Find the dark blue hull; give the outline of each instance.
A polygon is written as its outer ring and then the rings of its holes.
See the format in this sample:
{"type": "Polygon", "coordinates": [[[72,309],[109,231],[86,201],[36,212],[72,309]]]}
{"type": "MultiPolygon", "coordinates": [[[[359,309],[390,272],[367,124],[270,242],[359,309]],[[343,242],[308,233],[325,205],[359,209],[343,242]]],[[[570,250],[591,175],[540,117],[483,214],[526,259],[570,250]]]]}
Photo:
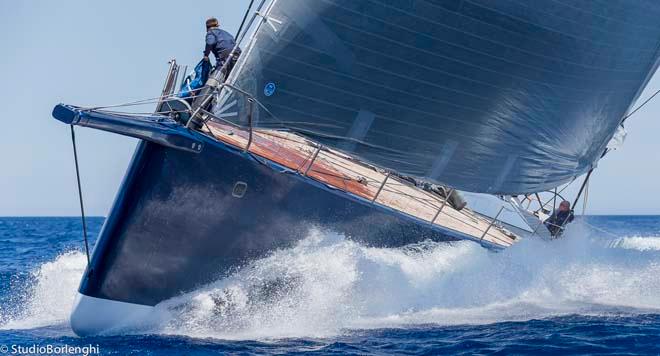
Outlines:
{"type": "Polygon", "coordinates": [[[261,257],[278,248],[286,248],[308,235],[310,228],[328,229],[365,244],[383,247],[395,247],[424,240],[449,241],[465,237],[451,236],[428,223],[388,209],[342,191],[331,189],[320,183],[224,144],[196,134],[205,144],[201,153],[192,153],[144,141],[140,143],[123,184],[93,253],[91,265],[81,283],[80,293],[92,297],[152,306],[164,300],[211,282],[253,259],[261,257]],[[237,182],[247,183],[247,189],[243,197],[235,197],[232,193],[237,182]]]}

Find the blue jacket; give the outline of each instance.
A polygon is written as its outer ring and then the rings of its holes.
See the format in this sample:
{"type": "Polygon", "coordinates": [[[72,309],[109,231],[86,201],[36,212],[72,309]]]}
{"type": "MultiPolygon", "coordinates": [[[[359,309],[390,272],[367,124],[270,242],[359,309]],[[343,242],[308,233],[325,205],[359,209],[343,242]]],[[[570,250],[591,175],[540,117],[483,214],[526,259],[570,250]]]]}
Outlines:
{"type": "MultiPolygon", "coordinates": [[[[234,37],[228,32],[217,27],[212,27],[207,31],[206,38],[206,45],[204,55],[207,56],[212,52],[218,62],[223,62],[229,55],[231,51],[236,44],[234,37]]],[[[240,53],[240,50],[236,50],[240,53]]]]}
{"type": "Polygon", "coordinates": [[[544,223],[550,232],[552,236],[556,236],[560,235],[563,231],[565,225],[573,221],[574,219],[574,214],[572,210],[568,211],[562,211],[556,210],[544,223]]]}

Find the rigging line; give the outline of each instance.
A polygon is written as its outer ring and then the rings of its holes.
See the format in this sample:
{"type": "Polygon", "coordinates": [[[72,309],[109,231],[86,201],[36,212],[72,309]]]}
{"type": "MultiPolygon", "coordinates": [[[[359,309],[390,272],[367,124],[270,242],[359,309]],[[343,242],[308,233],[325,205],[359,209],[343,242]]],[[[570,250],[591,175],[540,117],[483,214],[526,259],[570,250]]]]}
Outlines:
{"type": "Polygon", "coordinates": [[[588,172],[574,201],[572,205],[571,204],[571,208],[574,208],[576,205],[578,201],[584,190],[584,189],[590,178],[590,177],[594,170],[594,168],[591,168],[588,172]]]}
{"type": "Polygon", "coordinates": [[[621,237],[609,231],[605,230],[587,222],[586,219],[580,219],[580,223],[583,224],[584,224],[595,230],[599,231],[616,238],[617,238],[621,237]]]}
{"type": "Polygon", "coordinates": [[[660,89],[659,89],[652,95],[642,103],[630,113],[624,117],[622,121],[621,120],[621,125],[629,118],[632,116],[639,110],[643,107],[654,98],[654,97],[660,93],[660,89]]]}
{"type": "MultiPolygon", "coordinates": [[[[555,194],[561,195],[562,192],[572,184],[575,180],[575,178],[574,178],[569,182],[560,190],[555,194]]],[[[541,206],[537,211],[544,208],[553,198],[549,198],[548,201],[547,201],[541,205],[542,202],[539,197],[538,201],[541,206]]],[[[538,196],[538,193],[534,193],[537,194],[538,196]]],[[[550,190],[549,192],[551,192],[550,190]]]]}
{"type": "MultiPolygon", "coordinates": [[[[181,99],[178,95],[181,91],[171,94],[166,94],[155,97],[138,100],[117,104],[102,106],[83,107],[79,107],[80,110],[88,111],[93,110],[97,110],[109,108],[146,105],[150,104],[159,103],[166,99],[170,98],[175,99],[181,99]]],[[[195,98],[203,95],[198,93],[194,93],[196,94],[186,97],[189,98],[195,98]]]]}
{"type": "Polygon", "coordinates": [[[251,0],[247,8],[241,23],[239,27],[235,36],[236,39],[238,39],[240,35],[246,20],[253,5],[254,1],[255,0],[251,0]]]}
{"type": "Polygon", "coordinates": [[[203,120],[203,124],[209,132],[214,139],[218,140],[217,138],[211,129],[208,125],[206,119],[204,122],[203,120]]]}
{"type": "Polygon", "coordinates": [[[81,107],[79,108],[82,110],[95,110],[107,108],[119,107],[128,106],[145,105],[158,102],[169,95],[160,95],[162,96],[127,102],[123,103],[104,106],[81,107]]]}
{"type": "Polygon", "coordinates": [[[86,257],[87,257],[87,264],[89,267],[90,263],[89,244],[88,242],[86,220],[85,216],[81,184],[76,144],[74,125],[70,125],[72,143],[76,173],[78,193],[81,212],[81,216],[86,257]]]}

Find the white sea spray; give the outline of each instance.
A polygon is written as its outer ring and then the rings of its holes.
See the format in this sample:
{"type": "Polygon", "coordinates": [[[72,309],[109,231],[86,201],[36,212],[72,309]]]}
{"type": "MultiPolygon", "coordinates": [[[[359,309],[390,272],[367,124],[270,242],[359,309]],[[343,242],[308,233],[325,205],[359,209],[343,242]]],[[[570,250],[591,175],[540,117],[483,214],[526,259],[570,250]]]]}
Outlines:
{"type": "MultiPolygon", "coordinates": [[[[660,310],[660,256],[655,248],[658,237],[624,237],[611,240],[574,223],[563,239],[550,242],[527,239],[500,253],[489,251],[472,242],[437,243],[429,241],[397,249],[366,247],[332,232],[313,230],[293,248],[279,250],[242,268],[229,277],[158,305],[154,310],[161,323],[141,332],[232,339],[263,339],[293,337],[330,337],[355,329],[402,327],[424,324],[444,325],[489,323],[502,321],[523,320],[573,314],[594,315],[656,313],[660,310]]],[[[69,251],[33,271],[32,283],[23,290],[26,296],[9,317],[4,315],[2,329],[29,328],[66,323],[85,264],[84,254],[69,251]]]]}

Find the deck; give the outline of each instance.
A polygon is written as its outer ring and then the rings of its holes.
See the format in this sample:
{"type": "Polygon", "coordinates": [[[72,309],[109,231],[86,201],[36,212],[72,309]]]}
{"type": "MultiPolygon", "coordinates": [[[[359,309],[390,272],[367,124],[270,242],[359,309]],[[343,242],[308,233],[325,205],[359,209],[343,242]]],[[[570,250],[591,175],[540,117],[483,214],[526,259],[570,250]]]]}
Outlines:
{"type": "Polygon", "coordinates": [[[406,181],[390,176],[385,172],[356,160],[340,152],[326,148],[319,149],[316,144],[294,133],[271,130],[253,130],[251,143],[249,131],[210,120],[202,131],[225,143],[243,149],[247,148],[250,153],[270,160],[325,184],[330,187],[348,192],[372,202],[442,227],[465,234],[477,240],[484,240],[502,247],[508,247],[515,242],[516,236],[497,223],[478,214],[467,208],[457,211],[439,195],[423,190],[406,181]]]}

